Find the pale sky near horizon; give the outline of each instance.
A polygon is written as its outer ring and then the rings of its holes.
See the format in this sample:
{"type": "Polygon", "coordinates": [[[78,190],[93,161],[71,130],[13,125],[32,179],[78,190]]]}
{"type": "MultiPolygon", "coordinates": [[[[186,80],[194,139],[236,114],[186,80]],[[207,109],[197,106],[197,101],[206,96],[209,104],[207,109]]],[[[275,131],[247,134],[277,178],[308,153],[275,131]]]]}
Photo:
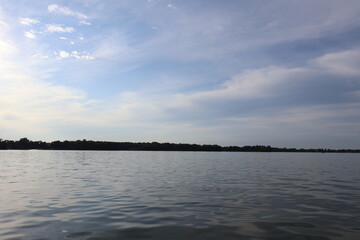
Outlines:
{"type": "Polygon", "coordinates": [[[82,139],[143,142],[148,141],[230,145],[268,145],[281,147],[360,148],[360,0],[227,0],[223,1],[175,0],[90,0],[58,1],[38,0],[26,1],[0,0],[0,139],[16,139],[26,137],[32,140],[71,140],[82,139]]]}

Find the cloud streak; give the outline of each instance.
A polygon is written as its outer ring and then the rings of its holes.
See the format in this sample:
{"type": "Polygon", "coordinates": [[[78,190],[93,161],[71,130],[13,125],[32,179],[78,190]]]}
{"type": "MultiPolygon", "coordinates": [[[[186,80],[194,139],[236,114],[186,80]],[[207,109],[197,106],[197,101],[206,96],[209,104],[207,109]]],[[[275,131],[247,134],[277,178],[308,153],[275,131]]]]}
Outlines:
{"type": "Polygon", "coordinates": [[[24,25],[29,26],[35,25],[41,23],[39,20],[32,18],[19,18],[19,22],[24,25]]]}
{"type": "Polygon", "coordinates": [[[74,11],[66,7],[61,6],[56,4],[52,4],[48,6],[48,11],[51,13],[60,14],[77,17],[77,18],[82,19],[89,19],[87,18],[89,17],[82,13],[74,11]]]}
{"type": "Polygon", "coordinates": [[[46,28],[48,32],[57,33],[70,33],[75,31],[76,30],[72,27],[68,27],[63,25],[57,24],[48,24],[47,23],[46,28]]]}
{"type": "Polygon", "coordinates": [[[24,36],[31,39],[35,39],[36,37],[35,33],[30,31],[26,31],[25,33],[24,31],[24,36]]]}

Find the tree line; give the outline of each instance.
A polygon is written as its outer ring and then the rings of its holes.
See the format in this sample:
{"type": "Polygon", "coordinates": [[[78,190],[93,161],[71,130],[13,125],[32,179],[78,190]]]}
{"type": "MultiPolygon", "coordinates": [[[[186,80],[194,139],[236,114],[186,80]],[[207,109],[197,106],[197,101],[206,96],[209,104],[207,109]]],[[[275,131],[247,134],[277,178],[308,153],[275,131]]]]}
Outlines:
{"type": "Polygon", "coordinates": [[[360,149],[343,149],[339,150],[318,148],[320,149],[312,149],[280,148],[262,145],[248,146],[233,146],[205,145],[181,143],[169,143],[147,142],[122,142],[100,141],[85,140],[67,141],[59,141],[59,140],[51,142],[37,141],[32,141],[26,138],[22,138],[17,141],[0,139],[0,149],[6,150],[10,149],[25,150],[35,149],[42,150],[119,150],[146,151],[209,151],[218,152],[222,151],[227,152],[319,152],[323,153],[328,152],[347,152],[360,153],[360,149]]]}

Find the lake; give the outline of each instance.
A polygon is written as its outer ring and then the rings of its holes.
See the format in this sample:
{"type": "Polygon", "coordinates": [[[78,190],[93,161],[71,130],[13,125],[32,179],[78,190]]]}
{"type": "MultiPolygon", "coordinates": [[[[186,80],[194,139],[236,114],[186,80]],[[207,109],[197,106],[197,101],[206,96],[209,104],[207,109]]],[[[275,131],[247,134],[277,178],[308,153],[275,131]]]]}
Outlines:
{"type": "Polygon", "coordinates": [[[157,152],[105,151],[9,151],[0,151],[0,239],[8,240],[21,239],[31,240],[36,239],[188,239],[297,239],[360,239],[360,154],[320,153],[242,153],[220,152],[157,152]]]}

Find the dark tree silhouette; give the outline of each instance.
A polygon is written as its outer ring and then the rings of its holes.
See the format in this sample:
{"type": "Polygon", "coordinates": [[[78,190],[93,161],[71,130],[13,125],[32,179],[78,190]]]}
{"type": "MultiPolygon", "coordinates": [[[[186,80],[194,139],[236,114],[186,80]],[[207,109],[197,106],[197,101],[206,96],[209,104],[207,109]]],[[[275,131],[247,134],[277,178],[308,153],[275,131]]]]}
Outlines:
{"type": "Polygon", "coordinates": [[[99,141],[85,140],[87,139],[72,141],[59,141],[59,140],[49,143],[41,141],[32,141],[24,137],[17,141],[0,139],[0,149],[31,149],[54,150],[114,150],[151,151],[212,151],[217,152],[221,151],[232,152],[318,152],[322,153],[329,152],[345,152],[360,153],[360,149],[342,149],[338,150],[330,149],[309,149],[281,148],[277,148],[269,146],[258,145],[254,146],[245,146],[241,147],[237,146],[227,146],[223,147],[218,145],[202,145],[196,144],[176,143],[140,142],[136,143],[128,142],[119,142],[99,141]]]}

